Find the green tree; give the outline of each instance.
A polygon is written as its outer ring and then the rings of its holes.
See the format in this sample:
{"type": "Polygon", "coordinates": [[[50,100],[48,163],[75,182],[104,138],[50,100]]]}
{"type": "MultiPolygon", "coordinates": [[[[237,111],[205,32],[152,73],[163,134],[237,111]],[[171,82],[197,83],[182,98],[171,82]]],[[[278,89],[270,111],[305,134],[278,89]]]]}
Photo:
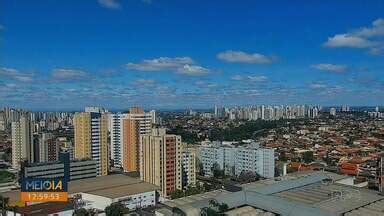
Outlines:
{"type": "Polygon", "coordinates": [[[7,150],[6,148],[2,156],[2,159],[7,162],[11,162],[12,158],[12,152],[11,148],[7,148],[7,150]]]}
{"type": "Polygon", "coordinates": [[[196,133],[192,133],[184,129],[182,126],[178,125],[176,127],[171,129],[170,134],[180,135],[182,138],[183,142],[189,143],[190,144],[194,144],[200,141],[196,133]]]}
{"type": "Polygon", "coordinates": [[[171,192],[170,197],[172,198],[170,199],[175,199],[179,198],[184,197],[184,192],[182,190],[176,189],[175,191],[171,192]]]}
{"type": "Polygon", "coordinates": [[[259,180],[260,176],[256,173],[251,171],[242,171],[236,179],[238,182],[245,183],[253,182],[259,180]]]}
{"type": "Polygon", "coordinates": [[[229,208],[227,204],[225,203],[219,203],[215,200],[210,200],[209,203],[209,207],[205,207],[201,209],[201,215],[204,216],[216,216],[223,215],[224,212],[228,211],[229,208]]]}
{"type": "Polygon", "coordinates": [[[80,209],[75,210],[73,214],[75,216],[90,216],[90,213],[85,209],[84,208],[80,208],[80,209]]]}
{"type": "Polygon", "coordinates": [[[12,173],[5,170],[0,170],[0,183],[10,182],[14,180],[15,178],[15,174],[12,173]]]}
{"type": "Polygon", "coordinates": [[[313,161],[314,161],[314,156],[312,151],[306,151],[308,152],[304,152],[303,155],[303,160],[305,163],[309,163],[313,161]]]}
{"type": "Polygon", "coordinates": [[[204,174],[203,164],[200,160],[200,159],[196,157],[196,167],[195,167],[197,172],[200,176],[204,176],[205,172],[204,174]]]}
{"type": "Polygon", "coordinates": [[[185,191],[185,196],[189,196],[201,193],[202,191],[203,193],[203,189],[200,186],[196,187],[192,186],[188,186],[186,190],[185,191]]]}
{"type": "Polygon", "coordinates": [[[2,216],[6,216],[7,215],[7,211],[9,208],[9,199],[8,197],[4,197],[0,195],[0,200],[1,214],[2,216]]]}
{"type": "Polygon", "coordinates": [[[214,178],[222,178],[224,175],[224,171],[220,169],[220,167],[218,163],[214,163],[211,169],[214,178]]]}
{"type": "Polygon", "coordinates": [[[105,210],[106,216],[120,216],[124,214],[129,212],[129,209],[125,207],[122,203],[118,202],[115,202],[105,208],[105,210]]]}
{"type": "Polygon", "coordinates": [[[227,211],[228,211],[229,207],[226,203],[222,203],[218,205],[218,209],[219,213],[223,213],[227,211]]]}

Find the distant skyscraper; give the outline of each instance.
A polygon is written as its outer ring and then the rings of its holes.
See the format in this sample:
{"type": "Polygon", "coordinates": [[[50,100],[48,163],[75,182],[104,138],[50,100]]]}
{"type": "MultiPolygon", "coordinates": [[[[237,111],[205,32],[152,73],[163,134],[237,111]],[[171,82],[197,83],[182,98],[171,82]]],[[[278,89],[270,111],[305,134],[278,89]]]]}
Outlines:
{"type": "Polygon", "coordinates": [[[350,107],[346,105],[343,105],[341,109],[342,112],[349,112],[350,111],[350,107]]]}
{"type": "Polygon", "coordinates": [[[330,108],[330,115],[332,116],[336,116],[336,109],[334,108],[330,108]]]}
{"type": "Polygon", "coordinates": [[[0,112],[0,131],[4,131],[6,129],[6,125],[5,112],[1,111],[0,112]]]}
{"type": "Polygon", "coordinates": [[[157,124],[158,122],[157,123],[157,118],[156,111],[154,110],[152,110],[149,112],[151,116],[151,123],[153,124],[157,124]]]}
{"type": "Polygon", "coordinates": [[[33,125],[28,117],[22,116],[19,121],[12,122],[11,130],[12,136],[12,168],[20,170],[20,162],[26,160],[32,163],[34,162],[33,145],[33,125]]]}
{"type": "Polygon", "coordinates": [[[97,175],[108,175],[108,115],[101,109],[92,109],[85,109],[90,112],[76,113],[74,117],[75,135],[75,159],[82,159],[86,158],[94,160],[97,162],[97,175]]]}

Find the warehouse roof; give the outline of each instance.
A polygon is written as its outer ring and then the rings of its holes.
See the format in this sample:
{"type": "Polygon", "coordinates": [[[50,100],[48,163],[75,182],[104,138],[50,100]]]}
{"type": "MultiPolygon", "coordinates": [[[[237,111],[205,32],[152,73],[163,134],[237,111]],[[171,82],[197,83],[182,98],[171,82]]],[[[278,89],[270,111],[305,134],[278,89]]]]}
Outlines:
{"type": "MultiPolygon", "coordinates": [[[[193,197],[191,202],[185,202],[188,197],[180,201],[174,200],[165,204],[171,207],[174,207],[175,211],[181,211],[188,215],[199,215],[200,209],[207,206],[210,200],[214,199],[220,203],[226,203],[230,209],[245,206],[249,206],[269,212],[285,216],[304,216],[308,215],[323,216],[341,215],[348,212],[359,210],[362,211],[373,211],[370,209],[368,210],[363,207],[384,199],[384,197],[374,191],[357,188],[337,183],[337,181],[346,177],[344,176],[326,172],[309,172],[299,174],[289,175],[283,178],[277,179],[273,179],[242,185],[243,190],[238,192],[230,193],[218,193],[213,196],[209,195],[204,197],[204,194],[197,195],[200,199],[193,197]]],[[[371,208],[378,208],[376,205],[371,208]]]]}
{"type": "MultiPolygon", "coordinates": [[[[110,175],[71,181],[68,184],[68,190],[69,194],[86,193],[112,198],[116,198],[130,195],[140,193],[147,192],[159,189],[158,187],[152,184],[144,182],[139,179],[120,174],[110,175]]],[[[10,198],[10,203],[17,203],[20,199],[20,190],[16,190],[3,193],[0,195],[10,198]]]]}

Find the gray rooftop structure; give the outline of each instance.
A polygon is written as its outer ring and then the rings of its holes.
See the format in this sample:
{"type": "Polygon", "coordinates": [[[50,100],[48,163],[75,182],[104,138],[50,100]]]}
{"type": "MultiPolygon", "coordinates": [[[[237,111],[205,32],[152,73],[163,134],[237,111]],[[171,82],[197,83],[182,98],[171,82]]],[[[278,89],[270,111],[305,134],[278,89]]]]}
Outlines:
{"type": "MultiPolygon", "coordinates": [[[[347,177],[332,173],[318,171],[320,172],[308,172],[299,174],[289,175],[283,179],[266,180],[242,185],[242,191],[237,192],[219,191],[215,191],[174,200],[166,202],[165,205],[173,209],[174,215],[187,215],[189,216],[200,215],[201,208],[209,206],[209,201],[213,199],[220,203],[226,203],[231,210],[246,206],[248,206],[278,215],[287,216],[306,216],[310,215],[317,216],[326,216],[357,215],[362,212],[372,212],[372,209],[379,209],[377,202],[384,202],[384,196],[379,195],[376,191],[358,188],[337,183],[340,180],[347,177]]],[[[382,210],[379,215],[384,215],[382,210]]],[[[371,214],[362,214],[366,216],[371,214]]]]}

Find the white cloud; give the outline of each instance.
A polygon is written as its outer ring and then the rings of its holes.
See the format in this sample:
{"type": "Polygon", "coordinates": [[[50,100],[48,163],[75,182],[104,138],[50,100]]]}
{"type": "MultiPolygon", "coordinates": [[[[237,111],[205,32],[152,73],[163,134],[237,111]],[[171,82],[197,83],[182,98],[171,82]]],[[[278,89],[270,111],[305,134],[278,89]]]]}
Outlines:
{"type": "Polygon", "coordinates": [[[347,66],[345,65],[340,65],[324,63],[320,63],[322,64],[315,64],[310,66],[310,67],[318,70],[331,72],[338,73],[342,73],[346,71],[347,70],[347,66]]]}
{"type": "Polygon", "coordinates": [[[3,76],[8,77],[14,79],[18,81],[24,82],[28,82],[33,81],[33,74],[22,73],[19,71],[15,69],[11,68],[0,68],[0,76],[3,76]]]}
{"type": "Polygon", "coordinates": [[[315,89],[323,89],[327,88],[327,85],[320,83],[313,83],[309,85],[310,88],[315,89]]]}
{"type": "Polygon", "coordinates": [[[268,80],[269,79],[265,76],[247,76],[247,77],[250,81],[259,82],[264,82],[268,80]]]}
{"type": "Polygon", "coordinates": [[[121,7],[120,2],[119,4],[118,0],[98,0],[98,2],[101,6],[111,9],[120,9],[121,7]]]}
{"type": "Polygon", "coordinates": [[[231,77],[232,80],[239,81],[243,81],[260,82],[266,82],[268,79],[268,77],[264,76],[249,76],[251,75],[245,76],[239,75],[235,75],[231,77]]]}
{"type": "Polygon", "coordinates": [[[142,61],[139,63],[129,63],[125,66],[129,69],[141,71],[158,71],[171,70],[175,70],[187,64],[192,64],[195,62],[189,57],[177,57],[173,58],[165,57],[158,57],[160,58],[150,59],[146,59],[142,61]]]}
{"type": "Polygon", "coordinates": [[[180,74],[191,76],[199,76],[208,75],[210,71],[209,69],[200,66],[194,65],[189,65],[187,64],[180,68],[178,68],[177,73],[180,74]]]}
{"type": "Polygon", "coordinates": [[[235,75],[231,77],[232,80],[239,81],[243,80],[243,76],[239,75],[235,75]]]}
{"type": "Polygon", "coordinates": [[[255,64],[266,64],[274,62],[276,60],[275,57],[270,57],[262,54],[256,53],[252,53],[252,54],[241,51],[238,51],[228,50],[217,54],[217,58],[224,61],[231,62],[255,64]]]}
{"type": "Polygon", "coordinates": [[[1,68],[0,71],[0,75],[9,76],[13,76],[19,74],[19,71],[15,69],[11,68],[1,68]]]}
{"type": "Polygon", "coordinates": [[[155,81],[151,79],[138,79],[134,81],[134,85],[135,85],[142,87],[151,87],[155,85],[155,81]]]}
{"type": "Polygon", "coordinates": [[[366,48],[371,47],[375,45],[375,43],[364,38],[347,34],[338,34],[336,35],[328,38],[328,41],[324,43],[324,46],[329,47],[338,48],[336,47],[341,47],[360,48],[366,48]]]}
{"type": "Polygon", "coordinates": [[[170,71],[175,72],[179,74],[191,76],[200,76],[209,74],[210,70],[201,66],[195,65],[193,59],[189,57],[177,57],[173,58],[167,57],[161,57],[153,59],[145,59],[138,63],[127,63],[126,68],[130,70],[145,71],[170,71]]]}
{"type": "Polygon", "coordinates": [[[370,38],[371,37],[384,36],[384,19],[380,18],[372,22],[372,27],[364,27],[360,29],[353,32],[353,34],[357,35],[358,36],[370,38]]]}
{"type": "Polygon", "coordinates": [[[52,78],[59,81],[79,80],[81,80],[86,78],[89,76],[87,72],[81,70],[75,69],[54,69],[52,73],[52,78]]]}
{"type": "Polygon", "coordinates": [[[368,27],[363,27],[356,30],[350,31],[346,33],[338,34],[328,38],[328,39],[323,45],[329,48],[339,48],[344,47],[351,48],[368,49],[369,53],[375,55],[380,55],[384,50],[384,19],[380,18],[372,22],[372,25],[368,27]]]}
{"type": "Polygon", "coordinates": [[[31,75],[16,75],[18,76],[14,76],[13,78],[19,81],[24,82],[29,82],[33,81],[33,79],[31,75]]]}

